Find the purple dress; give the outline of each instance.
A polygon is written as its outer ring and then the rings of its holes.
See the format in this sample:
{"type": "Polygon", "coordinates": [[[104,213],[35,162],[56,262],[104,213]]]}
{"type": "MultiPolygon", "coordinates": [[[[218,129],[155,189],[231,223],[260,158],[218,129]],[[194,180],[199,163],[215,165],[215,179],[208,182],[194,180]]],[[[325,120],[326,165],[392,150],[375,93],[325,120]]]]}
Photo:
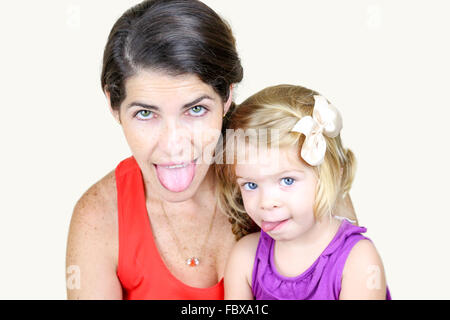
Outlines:
{"type": "MultiPolygon", "coordinates": [[[[298,276],[294,277],[286,277],[278,273],[275,267],[273,259],[274,240],[266,233],[262,230],[255,257],[252,279],[252,289],[253,295],[256,300],[338,300],[341,289],[341,281],[343,269],[347,258],[351,250],[356,243],[363,239],[369,239],[360,234],[367,232],[366,228],[356,226],[344,219],[333,239],[315,262],[304,272],[298,276]]],[[[386,299],[391,300],[389,289],[387,287],[386,299]]]]}

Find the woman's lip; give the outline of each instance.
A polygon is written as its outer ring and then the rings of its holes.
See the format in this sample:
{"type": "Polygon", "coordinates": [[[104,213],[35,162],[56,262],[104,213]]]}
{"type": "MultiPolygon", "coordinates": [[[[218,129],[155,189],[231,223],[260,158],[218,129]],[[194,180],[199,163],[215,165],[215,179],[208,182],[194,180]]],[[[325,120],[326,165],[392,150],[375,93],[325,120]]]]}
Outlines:
{"type": "Polygon", "coordinates": [[[182,162],[174,163],[176,162],[168,163],[160,164],[154,163],[155,167],[156,166],[168,167],[173,166],[188,165],[193,164],[195,163],[197,159],[193,160],[189,162],[182,162]]]}

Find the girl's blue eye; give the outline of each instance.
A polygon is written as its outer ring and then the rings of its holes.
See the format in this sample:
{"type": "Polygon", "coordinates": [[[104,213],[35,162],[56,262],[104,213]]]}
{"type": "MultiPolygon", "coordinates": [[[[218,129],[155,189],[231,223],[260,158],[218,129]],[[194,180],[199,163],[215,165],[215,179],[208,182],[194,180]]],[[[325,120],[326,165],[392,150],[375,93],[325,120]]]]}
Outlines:
{"type": "Polygon", "coordinates": [[[207,111],[207,109],[205,107],[201,106],[195,106],[189,110],[190,115],[191,115],[195,117],[199,117],[204,115],[207,111]]]}
{"type": "Polygon", "coordinates": [[[250,182],[246,183],[243,184],[244,189],[249,190],[255,190],[257,188],[257,184],[250,182]],[[246,188],[247,186],[248,188],[248,189],[246,188]]]}
{"type": "Polygon", "coordinates": [[[136,116],[141,115],[137,118],[140,119],[147,120],[153,118],[153,112],[148,110],[143,110],[139,111],[136,115],[136,116]]]}
{"type": "Polygon", "coordinates": [[[292,185],[295,181],[293,178],[289,178],[290,177],[286,178],[282,178],[281,181],[285,183],[286,186],[288,186],[292,185]]]}

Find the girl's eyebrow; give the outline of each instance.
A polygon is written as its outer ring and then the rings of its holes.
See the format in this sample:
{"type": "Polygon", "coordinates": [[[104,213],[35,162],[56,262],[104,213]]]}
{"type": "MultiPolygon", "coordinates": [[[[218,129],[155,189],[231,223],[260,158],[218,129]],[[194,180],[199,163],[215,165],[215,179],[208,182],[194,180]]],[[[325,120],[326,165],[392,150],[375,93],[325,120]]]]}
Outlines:
{"type": "MultiPolygon", "coordinates": [[[[156,106],[150,105],[136,101],[131,103],[127,106],[127,109],[134,107],[140,107],[153,111],[160,111],[160,108],[156,106]]],[[[194,106],[204,100],[210,100],[214,101],[214,98],[213,98],[208,95],[204,95],[200,97],[191,102],[188,103],[183,106],[182,109],[187,109],[194,106]]]]}
{"type": "Polygon", "coordinates": [[[301,169],[292,169],[290,170],[286,170],[280,173],[280,174],[284,174],[290,172],[305,173],[305,171],[301,169]]]}

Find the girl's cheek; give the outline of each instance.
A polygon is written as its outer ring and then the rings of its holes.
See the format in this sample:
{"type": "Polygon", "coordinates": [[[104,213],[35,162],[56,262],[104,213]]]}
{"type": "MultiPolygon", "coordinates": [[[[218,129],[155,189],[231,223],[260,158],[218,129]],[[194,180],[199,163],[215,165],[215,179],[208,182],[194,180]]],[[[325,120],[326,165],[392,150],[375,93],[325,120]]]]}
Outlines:
{"type": "Polygon", "coordinates": [[[241,191],[244,205],[244,207],[247,213],[253,220],[257,221],[258,219],[257,215],[255,213],[257,210],[257,203],[255,199],[257,198],[252,195],[250,195],[244,190],[245,191],[241,191]]]}

